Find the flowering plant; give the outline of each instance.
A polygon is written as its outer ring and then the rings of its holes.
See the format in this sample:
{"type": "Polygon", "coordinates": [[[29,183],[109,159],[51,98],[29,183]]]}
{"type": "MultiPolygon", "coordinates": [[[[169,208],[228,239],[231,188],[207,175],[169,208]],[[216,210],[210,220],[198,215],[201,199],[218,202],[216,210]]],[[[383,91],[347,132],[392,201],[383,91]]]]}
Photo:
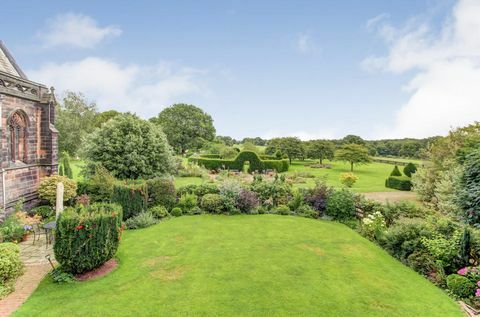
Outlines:
{"type": "Polygon", "coordinates": [[[378,240],[383,233],[386,228],[386,224],[384,216],[378,211],[373,212],[373,213],[366,216],[362,219],[361,227],[360,229],[362,234],[366,237],[371,240],[378,240]]]}

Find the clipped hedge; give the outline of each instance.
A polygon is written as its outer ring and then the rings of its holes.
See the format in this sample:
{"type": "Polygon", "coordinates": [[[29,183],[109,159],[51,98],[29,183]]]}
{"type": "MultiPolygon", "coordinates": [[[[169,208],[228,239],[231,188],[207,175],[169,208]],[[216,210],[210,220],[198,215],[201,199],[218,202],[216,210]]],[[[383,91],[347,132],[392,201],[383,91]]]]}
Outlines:
{"type": "Polygon", "coordinates": [[[409,177],[405,176],[391,176],[386,179],[385,184],[386,187],[400,190],[405,191],[410,191],[412,187],[411,179],[409,177]]]}
{"type": "Polygon", "coordinates": [[[243,170],[244,163],[247,161],[250,163],[248,173],[255,172],[262,172],[268,169],[276,170],[277,172],[281,172],[288,171],[289,165],[288,160],[261,160],[259,156],[255,152],[249,151],[241,151],[234,160],[221,159],[215,158],[211,158],[199,157],[189,158],[189,162],[194,162],[210,170],[219,170],[223,169],[230,170],[236,170],[240,171],[243,170]]]}
{"type": "Polygon", "coordinates": [[[56,225],[54,251],[55,257],[64,271],[74,274],[81,274],[92,270],[100,266],[114,256],[118,248],[122,231],[122,207],[116,204],[102,203],[97,203],[86,207],[79,206],[74,208],[68,208],[60,214],[56,225]]]}
{"type": "Polygon", "coordinates": [[[200,157],[203,158],[216,158],[220,159],[221,157],[221,155],[219,154],[201,154],[200,157]]]}
{"type": "Polygon", "coordinates": [[[143,183],[144,184],[133,184],[115,185],[112,198],[112,202],[118,204],[122,207],[123,213],[123,220],[133,217],[137,215],[141,212],[147,209],[148,196],[147,189],[147,185],[143,183]]]}

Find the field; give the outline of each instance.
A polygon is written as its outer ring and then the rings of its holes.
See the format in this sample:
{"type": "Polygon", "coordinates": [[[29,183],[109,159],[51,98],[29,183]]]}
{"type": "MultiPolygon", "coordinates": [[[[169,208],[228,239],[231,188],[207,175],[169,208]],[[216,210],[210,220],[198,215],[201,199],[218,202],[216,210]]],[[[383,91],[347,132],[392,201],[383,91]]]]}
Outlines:
{"type": "Polygon", "coordinates": [[[204,215],[175,218],[146,229],[126,232],[117,256],[120,263],[119,267],[107,276],[93,281],[59,285],[52,282],[50,276],[43,280],[35,292],[14,316],[246,316],[340,316],[345,317],[422,316],[463,317],[457,304],[438,288],[391,257],[384,251],[342,224],[289,216],[263,215],[224,216],[204,215]]]}

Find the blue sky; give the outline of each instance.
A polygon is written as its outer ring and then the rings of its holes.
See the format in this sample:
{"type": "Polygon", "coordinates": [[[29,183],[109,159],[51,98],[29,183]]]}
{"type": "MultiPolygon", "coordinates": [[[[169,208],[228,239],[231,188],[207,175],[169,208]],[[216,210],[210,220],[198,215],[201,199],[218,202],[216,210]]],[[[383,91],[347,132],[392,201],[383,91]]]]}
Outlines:
{"type": "Polygon", "coordinates": [[[101,110],[113,109],[135,112],[145,118],[154,116],[166,106],[178,102],[191,103],[199,106],[213,116],[218,134],[236,137],[257,136],[267,137],[295,135],[304,139],[341,137],[352,133],[368,138],[405,137],[420,137],[446,133],[450,128],[480,119],[480,112],[472,101],[479,96],[475,88],[480,78],[478,66],[480,49],[475,36],[480,33],[480,22],[475,23],[472,13],[480,13],[479,0],[331,1],[32,1],[21,4],[8,0],[2,2],[2,18],[0,22],[0,36],[30,78],[56,87],[58,93],[66,89],[83,92],[90,100],[96,101],[101,110]]]}

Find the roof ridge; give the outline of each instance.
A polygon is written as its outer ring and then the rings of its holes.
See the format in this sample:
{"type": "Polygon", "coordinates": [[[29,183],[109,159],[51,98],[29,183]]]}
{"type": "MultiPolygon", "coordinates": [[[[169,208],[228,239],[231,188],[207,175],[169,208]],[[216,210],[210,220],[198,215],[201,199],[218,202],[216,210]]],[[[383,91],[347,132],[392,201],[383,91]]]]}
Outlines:
{"type": "Polygon", "coordinates": [[[1,39],[0,42],[0,48],[3,52],[7,58],[10,63],[21,78],[29,80],[25,74],[16,62],[13,56],[8,49],[5,44],[1,39]]]}

